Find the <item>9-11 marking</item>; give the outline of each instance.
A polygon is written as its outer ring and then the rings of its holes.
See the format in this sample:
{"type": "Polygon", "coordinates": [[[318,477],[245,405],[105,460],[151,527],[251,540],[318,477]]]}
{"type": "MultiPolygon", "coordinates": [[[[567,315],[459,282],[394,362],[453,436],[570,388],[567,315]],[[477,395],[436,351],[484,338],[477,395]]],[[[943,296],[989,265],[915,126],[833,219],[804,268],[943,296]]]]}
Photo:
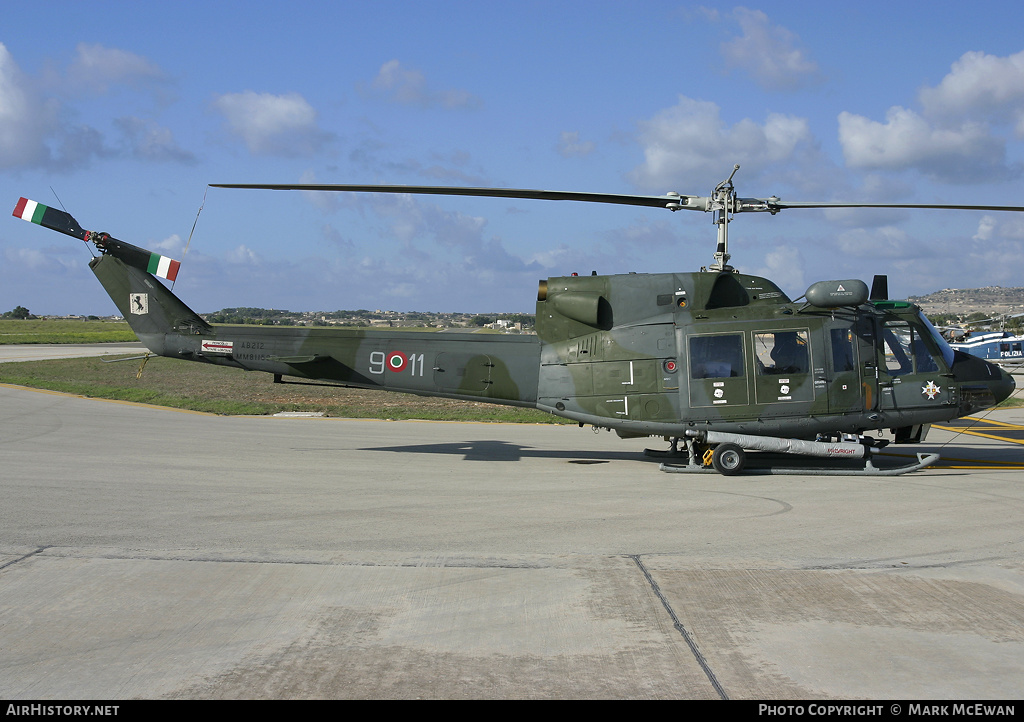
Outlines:
{"type": "Polygon", "coordinates": [[[406,354],[400,351],[394,351],[387,353],[380,351],[375,351],[370,354],[369,373],[374,374],[383,374],[385,369],[395,372],[401,372],[408,368],[412,376],[422,377],[424,373],[424,354],[406,354]]]}

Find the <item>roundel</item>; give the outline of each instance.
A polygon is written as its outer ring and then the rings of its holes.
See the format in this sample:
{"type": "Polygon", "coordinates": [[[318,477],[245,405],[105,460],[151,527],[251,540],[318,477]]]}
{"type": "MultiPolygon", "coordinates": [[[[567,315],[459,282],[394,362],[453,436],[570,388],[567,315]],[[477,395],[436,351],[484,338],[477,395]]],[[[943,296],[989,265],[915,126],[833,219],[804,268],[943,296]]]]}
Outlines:
{"type": "Polygon", "coordinates": [[[389,353],[386,359],[386,365],[391,371],[398,372],[404,370],[408,362],[408,357],[402,352],[398,351],[394,351],[389,353]]]}

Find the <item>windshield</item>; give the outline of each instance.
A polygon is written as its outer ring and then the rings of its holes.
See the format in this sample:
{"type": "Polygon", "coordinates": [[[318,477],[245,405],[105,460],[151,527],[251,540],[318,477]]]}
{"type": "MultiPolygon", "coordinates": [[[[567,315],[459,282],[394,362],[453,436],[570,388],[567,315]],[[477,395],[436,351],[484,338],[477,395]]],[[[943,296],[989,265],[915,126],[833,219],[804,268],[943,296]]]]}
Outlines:
{"type": "Polygon", "coordinates": [[[924,326],[934,343],[939,349],[948,367],[952,368],[954,354],[953,350],[942,336],[925,315],[919,310],[918,315],[924,326]]]}

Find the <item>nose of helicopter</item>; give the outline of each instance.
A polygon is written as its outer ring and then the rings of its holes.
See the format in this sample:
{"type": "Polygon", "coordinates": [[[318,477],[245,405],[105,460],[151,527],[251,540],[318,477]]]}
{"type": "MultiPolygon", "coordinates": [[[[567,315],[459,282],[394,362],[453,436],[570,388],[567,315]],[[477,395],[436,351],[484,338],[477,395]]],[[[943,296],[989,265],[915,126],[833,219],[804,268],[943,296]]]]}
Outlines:
{"type": "Polygon", "coordinates": [[[960,384],[962,413],[966,414],[994,406],[1009,397],[1015,389],[1015,382],[1011,375],[997,365],[960,351],[956,351],[952,368],[953,375],[960,384]]]}
{"type": "Polygon", "coordinates": [[[1000,403],[1011,396],[1015,389],[1015,381],[1011,375],[1001,368],[998,369],[1000,377],[997,381],[993,381],[990,386],[996,399],[996,404],[1000,403]]]}

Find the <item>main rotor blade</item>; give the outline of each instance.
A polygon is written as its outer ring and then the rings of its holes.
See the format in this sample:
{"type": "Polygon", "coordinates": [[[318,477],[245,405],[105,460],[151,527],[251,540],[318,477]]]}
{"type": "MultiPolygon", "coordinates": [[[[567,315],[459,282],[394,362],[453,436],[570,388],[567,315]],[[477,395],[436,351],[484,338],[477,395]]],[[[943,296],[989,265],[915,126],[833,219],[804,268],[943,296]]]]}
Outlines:
{"type": "Polygon", "coordinates": [[[353,192],[474,196],[542,200],[565,200],[666,208],[672,205],[680,205],[685,208],[688,199],[698,199],[694,196],[679,196],[675,195],[651,196],[523,189],[432,186],[381,185],[329,184],[209,184],[216,188],[353,192]]]}
{"type": "MultiPolygon", "coordinates": [[[[209,184],[214,188],[346,192],[361,192],[469,196],[542,200],[561,200],[604,203],[684,210],[708,211],[723,207],[720,201],[716,206],[710,197],[669,194],[657,196],[540,190],[529,189],[434,186],[342,184],[209,184]]],[[[993,211],[1024,211],[1022,206],[955,204],[907,204],[828,202],[783,202],[776,197],[766,198],[738,198],[732,212],[768,212],[774,214],[785,209],[869,208],[970,210],[993,211]]]]}
{"type": "Polygon", "coordinates": [[[1014,206],[990,205],[941,204],[904,204],[870,203],[820,202],[784,202],[767,199],[768,204],[778,210],[793,208],[877,208],[900,209],[937,209],[960,210],[1009,211],[1024,211],[1024,207],[1014,206]]]}

